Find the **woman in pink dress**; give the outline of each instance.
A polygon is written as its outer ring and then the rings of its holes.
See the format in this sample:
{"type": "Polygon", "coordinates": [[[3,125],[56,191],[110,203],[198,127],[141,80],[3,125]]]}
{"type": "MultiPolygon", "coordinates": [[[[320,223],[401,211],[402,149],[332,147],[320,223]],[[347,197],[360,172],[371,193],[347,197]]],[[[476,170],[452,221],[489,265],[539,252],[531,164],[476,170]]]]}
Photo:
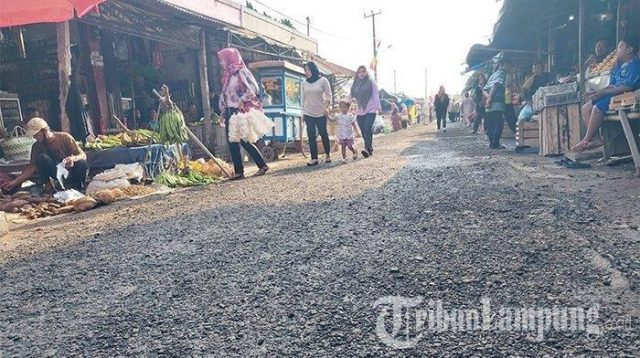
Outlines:
{"type": "Polygon", "coordinates": [[[392,113],[391,111],[392,128],[394,132],[399,130],[403,127],[402,126],[400,115],[398,107],[395,103],[391,103],[392,113]]]}

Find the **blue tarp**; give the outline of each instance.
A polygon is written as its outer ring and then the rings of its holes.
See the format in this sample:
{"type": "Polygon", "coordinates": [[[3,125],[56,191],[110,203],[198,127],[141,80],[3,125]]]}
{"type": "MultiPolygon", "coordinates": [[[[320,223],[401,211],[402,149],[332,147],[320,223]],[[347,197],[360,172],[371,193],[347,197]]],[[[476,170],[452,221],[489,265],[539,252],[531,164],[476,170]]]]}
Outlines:
{"type": "MultiPolygon", "coordinates": [[[[86,151],[87,159],[90,169],[101,171],[115,167],[116,164],[125,164],[138,163],[145,164],[147,172],[153,176],[157,175],[163,169],[165,160],[169,158],[175,157],[174,150],[174,146],[166,147],[160,144],[154,144],[149,146],[131,147],[119,147],[110,149],[95,151],[86,151]],[[144,162],[148,151],[150,153],[149,162],[144,162]]],[[[183,144],[182,149],[184,154],[189,155],[190,151],[187,144],[183,144]]]]}

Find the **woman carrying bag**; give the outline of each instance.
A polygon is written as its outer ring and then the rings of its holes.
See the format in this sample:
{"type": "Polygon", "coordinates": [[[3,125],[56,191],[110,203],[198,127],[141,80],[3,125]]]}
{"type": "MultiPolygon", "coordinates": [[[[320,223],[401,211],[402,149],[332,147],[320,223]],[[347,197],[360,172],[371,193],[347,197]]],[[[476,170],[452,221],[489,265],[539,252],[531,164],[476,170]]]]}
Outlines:
{"type": "Polygon", "coordinates": [[[217,53],[220,63],[223,69],[222,84],[222,88],[220,98],[220,109],[224,114],[224,122],[226,129],[226,134],[232,161],[233,161],[235,174],[230,178],[233,180],[244,179],[244,167],[241,154],[240,146],[245,149],[259,169],[255,175],[258,176],[264,175],[269,169],[261,153],[254,144],[243,139],[235,140],[231,141],[229,136],[230,128],[229,123],[232,116],[241,113],[247,113],[253,110],[262,112],[262,106],[257,95],[259,88],[255,79],[246,66],[238,50],[234,48],[226,48],[221,50],[217,53]]]}

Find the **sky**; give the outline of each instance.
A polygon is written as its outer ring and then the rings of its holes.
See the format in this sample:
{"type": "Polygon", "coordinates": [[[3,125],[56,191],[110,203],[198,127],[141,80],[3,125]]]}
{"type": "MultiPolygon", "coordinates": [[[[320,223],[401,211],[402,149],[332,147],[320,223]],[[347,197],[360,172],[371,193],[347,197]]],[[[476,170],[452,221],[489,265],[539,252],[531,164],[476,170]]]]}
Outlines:
{"type": "Polygon", "coordinates": [[[444,85],[448,93],[459,93],[466,81],[460,74],[465,67],[463,63],[470,46],[476,43],[488,43],[502,3],[496,0],[459,0],[437,1],[403,0],[338,0],[304,1],[280,0],[252,0],[252,4],[259,12],[265,11],[274,18],[283,17],[261,4],[288,15],[299,32],[306,33],[306,26],[295,21],[304,23],[307,16],[311,18],[311,37],[319,40],[319,54],[333,62],[355,70],[360,65],[369,65],[373,56],[372,23],[371,18],[365,19],[364,12],[382,12],[376,19],[377,39],[381,41],[378,57],[378,80],[380,87],[393,91],[395,69],[397,90],[414,97],[423,97],[425,93],[425,68],[427,68],[429,94],[435,93],[440,85],[444,85]]]}

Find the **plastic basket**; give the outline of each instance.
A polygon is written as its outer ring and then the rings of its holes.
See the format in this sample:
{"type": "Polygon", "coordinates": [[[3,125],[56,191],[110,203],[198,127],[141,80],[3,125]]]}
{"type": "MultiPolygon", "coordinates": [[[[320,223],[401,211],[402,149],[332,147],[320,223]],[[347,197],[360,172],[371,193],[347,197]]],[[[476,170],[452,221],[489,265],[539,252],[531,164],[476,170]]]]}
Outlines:
{"type": "Polygon", "coordinates": [[[26,135],[26,130],[20,126],[16,126],[11,133],[10,137],[5,139],[0,140],[0,146],[3,151],[5,159],[9,161],[29,161],[30,159],[32,146],[35,142],[35,139],[26,135]]]}

